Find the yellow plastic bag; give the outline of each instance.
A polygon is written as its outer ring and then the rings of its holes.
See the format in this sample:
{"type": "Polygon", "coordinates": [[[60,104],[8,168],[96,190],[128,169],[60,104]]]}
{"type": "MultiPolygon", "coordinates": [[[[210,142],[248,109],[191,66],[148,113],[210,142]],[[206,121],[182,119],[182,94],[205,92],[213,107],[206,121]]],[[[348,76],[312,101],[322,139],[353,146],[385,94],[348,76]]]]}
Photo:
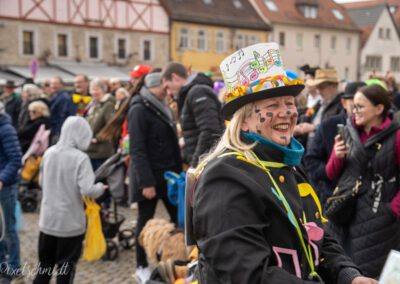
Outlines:
{"type": "Polygon", "coordinates": [[[87,219],[87,228],[85,236],[84,248],[83,253],[82,259],[85,261],[90,262],[98,260],[105,254],[106,250],[106,241],[102,230],[102,226],[100,218],[100,206],[92,199],[87,197],[83,197],[86,207],[85,212],[87,219]]]}
{"type": "Polygon", "coordinates": [[[42,156],[35,157],[33,154],[26,159],[25,163],[21,172],[21,178],[27,181],[32,181],[36,183],[38,183],[39,174],[40,164],[42,160],[42,156]]]}

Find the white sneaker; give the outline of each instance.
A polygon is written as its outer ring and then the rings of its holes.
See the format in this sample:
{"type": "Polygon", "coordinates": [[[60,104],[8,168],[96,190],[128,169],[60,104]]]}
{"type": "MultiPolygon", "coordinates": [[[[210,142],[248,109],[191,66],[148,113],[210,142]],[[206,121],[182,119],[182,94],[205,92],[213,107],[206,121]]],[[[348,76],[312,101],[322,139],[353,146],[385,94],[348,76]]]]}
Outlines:
{"type": "Polygon", "coordinates": [[[149,267],[146,267],[138,266],[135,273],[136,282],[137,280],[138,284],[144,284],[149,280],[151,275],[151,269],[150,271],[149,267]]]}

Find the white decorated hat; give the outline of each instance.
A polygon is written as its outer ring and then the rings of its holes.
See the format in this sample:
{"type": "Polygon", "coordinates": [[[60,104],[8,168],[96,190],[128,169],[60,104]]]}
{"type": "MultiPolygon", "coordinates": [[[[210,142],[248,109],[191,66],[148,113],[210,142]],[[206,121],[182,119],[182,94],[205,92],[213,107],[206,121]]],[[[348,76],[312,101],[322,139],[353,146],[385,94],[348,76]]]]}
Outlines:
{"type": "Polygon", "coordinates": [[[224,59],[220,65],[220,69],[224,80],[227,93],[225,96],[226,103],[222,109],[222,113],[225,119],[230,119],[236,110],[248,103],[273,97],[286,96],[296,96],[304,89],[304,82],[300,79],[290,79],[287,75],[284,68],[278,44],[276,43],[259,43],[239,50],[224,59]]]}

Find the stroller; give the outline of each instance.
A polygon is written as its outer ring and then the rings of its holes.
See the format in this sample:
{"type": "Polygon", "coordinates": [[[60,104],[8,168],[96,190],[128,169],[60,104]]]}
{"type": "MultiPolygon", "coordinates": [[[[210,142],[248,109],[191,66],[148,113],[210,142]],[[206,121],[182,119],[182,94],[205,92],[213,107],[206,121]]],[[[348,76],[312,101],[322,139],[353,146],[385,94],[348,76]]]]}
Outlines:
{"type": "Polygon", "coordinates": [[[125,166],[123,156],[120,152],[118,152],[105,161],[95,172],[96,182],[105,181],[109,187],[109,195],[101,197],[96,201],[101,202],[105,201],[111,197],[113,211],[110,212],[102,206],[101,216],[103,232],[106,239],[107,248],[106,253],[103,258],[103,260],[114,260],[118,257],[119,251],[117,242],[113,240],[118,236],[118,243],[125,249],[131,249],[135,244],[135,234],[134,229],[128,229],[120,230],[120,227],[125,220],[124,216],[118,213],[118,200],[122,198],[124,194],[125,166]]]}
{"type": "Polygon", "coordinates": [[[29,148],[22,158],[22,162],[23,166],[21,173],[21,182],[19,191],[18,196],[23,212],[33,212],[36,210],[38,202],[38,197],[41,190],[39,184],[40,165],[42,158],[42,156],[48,147],[49,138],[50,134],[50,130],[46,130],[45,126],[43,123],[39,128],[35,135],[33,140],[29,148]]]}

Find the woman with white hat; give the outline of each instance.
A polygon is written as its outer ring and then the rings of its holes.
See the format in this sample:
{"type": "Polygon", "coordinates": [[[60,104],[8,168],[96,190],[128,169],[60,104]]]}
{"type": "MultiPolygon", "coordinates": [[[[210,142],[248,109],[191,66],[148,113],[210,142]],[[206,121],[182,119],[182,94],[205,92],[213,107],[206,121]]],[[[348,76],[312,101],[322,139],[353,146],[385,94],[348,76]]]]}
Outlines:
{"type": "Polygon", "coordinates": [[[199,249],[199,265],[200,283],[325,283],[358,284],[377,283],[375,280],[363,277],[356,266],[344,253],[341,247],[323,228],[323,223],[327,221],[323,216],[320,203],[304,172],[299,165],[305,148],[292,136],[298,115],[295,105],[295,98],[305,87],[300,79],[289,79],[283,68],[278,45],[274,43],[261,43],[237,51],[222,62],[220,67],[229,93],[226,96],[227,102],[222,111],[223,115],[230,123],[216,147],[200,164],[194,173],[198,179],[194,191],[193,208],[192,225],[189,229],[199,249]]]}

